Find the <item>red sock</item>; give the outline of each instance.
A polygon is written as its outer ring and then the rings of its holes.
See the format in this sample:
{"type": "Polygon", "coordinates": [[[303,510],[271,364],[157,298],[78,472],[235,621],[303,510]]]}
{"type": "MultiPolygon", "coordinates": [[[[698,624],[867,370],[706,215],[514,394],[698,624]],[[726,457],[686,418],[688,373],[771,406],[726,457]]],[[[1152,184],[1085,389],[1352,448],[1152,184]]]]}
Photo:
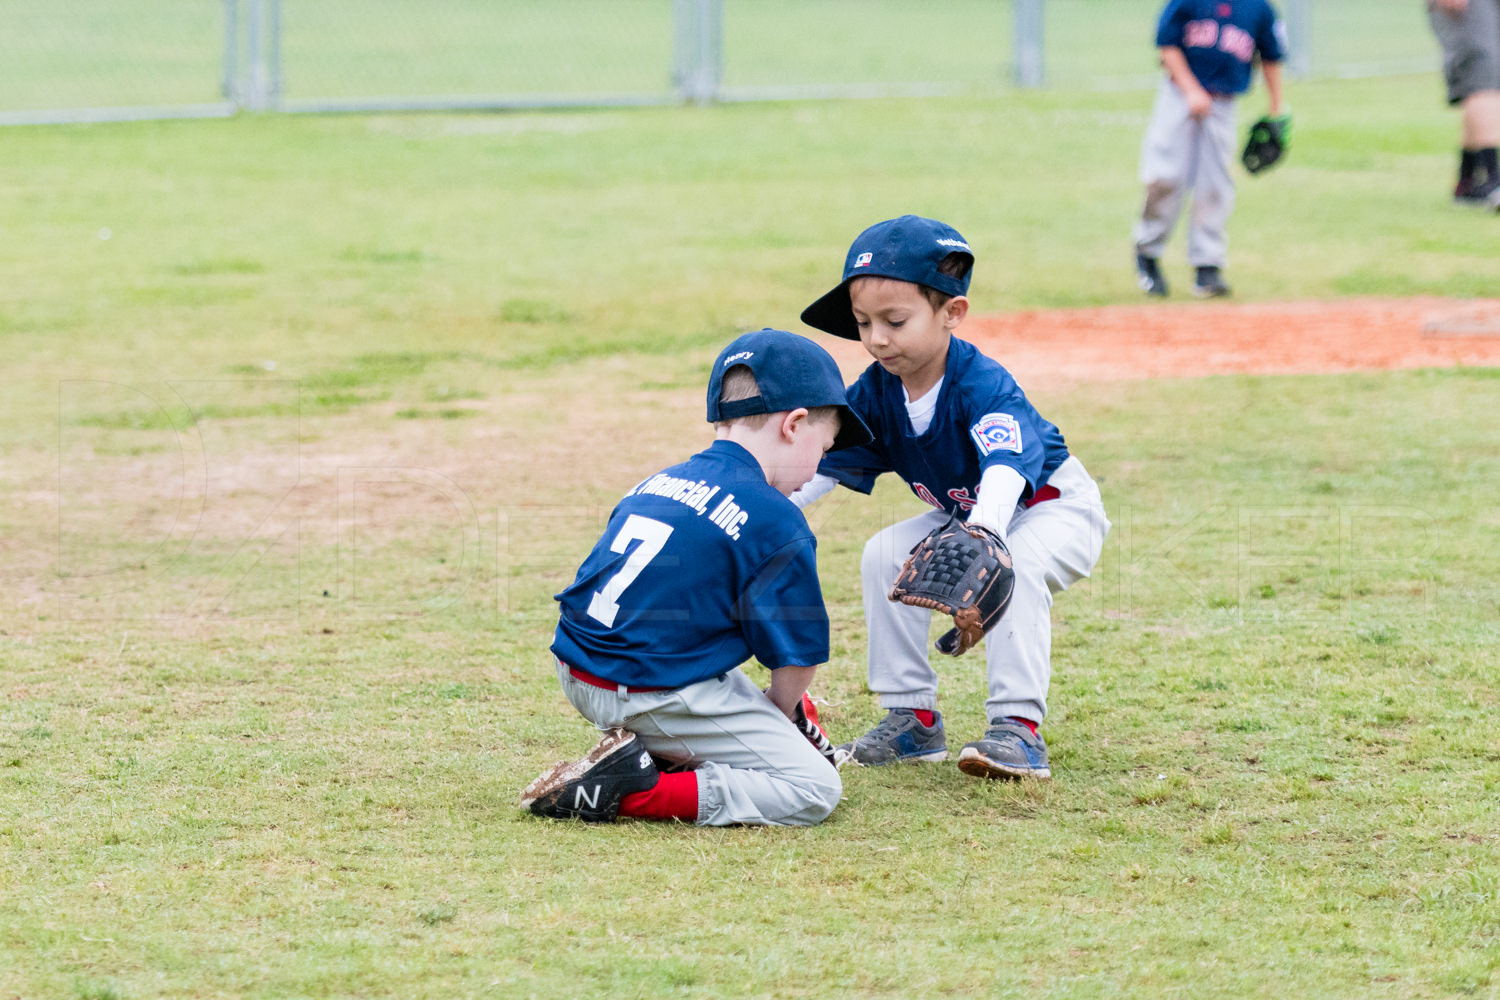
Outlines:
{"type": "Polygon", "coordinates": [[[804,693],[802,697],[802,707],[805,715],[814,725],[821,729],[821,725],[817,709],[810,695],[804,693]]]}
{"type": "Polygon", "coordinates": [[[1019,717],[1008,717],[1008,721],[1021,724],[1027,727],[1033,735],[1037,735],[1038,724],[1031,720],[1019,717]]]}
{"type": "Polygon", "coordinates": [[[695,772],[686,772],[661,773],[657,784],[650,789],[627,795],[621,800],[619,816],[647,819],[680,819],[695,823],[698,815],[698,786],[695,772]]]}
{"type": "Polygon", "coordinates": [[[934,725],[935,721],[935,712],[932,710],[914,710],[914,713],[919,722],[926,727],[930,727],[934,725]]]}

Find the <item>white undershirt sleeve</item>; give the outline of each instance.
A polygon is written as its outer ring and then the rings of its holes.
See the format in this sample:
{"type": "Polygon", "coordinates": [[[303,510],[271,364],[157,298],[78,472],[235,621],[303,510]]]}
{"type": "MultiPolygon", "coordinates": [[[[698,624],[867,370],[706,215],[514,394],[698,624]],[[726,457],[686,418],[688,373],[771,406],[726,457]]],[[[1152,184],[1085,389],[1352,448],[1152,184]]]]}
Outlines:
{"type": "Polygon", "coordinates": [[[1008,526],[1027,483],[1019,471],[1007,465],[993,465],[984,470],[979,484],[977,500],[968,517],[969,523],[979,524],[996,532],[1004,540],[1008,542],[1008,526]]]}
{"type": "Polygon", "coordinates": [[[810,480],[791,495],[789,499],[800,509],[804,509],[817,500],[825,496],[834,489],[838,481],[832,477],[818,473],[810,480]]]}

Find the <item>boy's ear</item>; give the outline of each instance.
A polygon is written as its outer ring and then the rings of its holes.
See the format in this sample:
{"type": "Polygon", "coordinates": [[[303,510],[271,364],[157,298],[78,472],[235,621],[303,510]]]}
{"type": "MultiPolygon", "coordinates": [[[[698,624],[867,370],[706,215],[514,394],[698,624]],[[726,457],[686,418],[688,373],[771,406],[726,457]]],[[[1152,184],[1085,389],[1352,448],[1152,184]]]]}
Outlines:
{"type": "Polygon", "coordinates": [[[955,296],[947,301],[943,307],[943,318],[944,326],[950,331],[962,323],[966,317],[969,310],[969,301],[966,296],[955,296]]]}
{"type": "Polygon", "coordinates": [[[791,443],[801,426],[809,415],[809,410],[805,408],[796,408],[785,413],[780,424],[780,435],[784,441],[791,443]]]}

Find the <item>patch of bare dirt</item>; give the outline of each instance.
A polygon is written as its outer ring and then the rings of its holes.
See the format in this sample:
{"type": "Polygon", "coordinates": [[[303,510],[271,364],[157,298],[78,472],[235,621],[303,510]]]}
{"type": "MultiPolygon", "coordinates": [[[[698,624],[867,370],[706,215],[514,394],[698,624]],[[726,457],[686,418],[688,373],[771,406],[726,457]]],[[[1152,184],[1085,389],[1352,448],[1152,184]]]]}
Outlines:
{"type": "MultiPolygon", "coordinates": [[[[417,594],[446,593],[460,563],[468,575],[491,576],[502,562],[526,563],[563,581],[573,565],[555,565],[558,535],[589,536],[623,488],[708,442],[700,387],[646,390],[661,359],[622,357],[534,377],[518,375],[490,384],[474,418],[460,421],[395,419],[395,407],[284,424],[207,424],[187,430],[127,431],[69,426],[62,450],[0,456],[4,495],[0,611],[37,610],[71,594],[113,596],[158,588],[169,611],[251,603],[255,573],[268,579],[266,601],[351,591],[354,574],[417,594]],[[202,600],[177,599],[175,587],[203,589],[202,600]],[[198,567],[198,576],[167,571],[176,563],[198,567]]],[[[1057,389],[1102,381],[1244,373],[1322,373],[1439,366],[1500,366],[1500,299],[1458,301],[1429,298],[1280,304],[1182,303],[1021,312],[971,317],[962,334],[1008,367],[1028,389],[1057,389]]],[[[860,344],[821,338],[851,378],[870,362],[860,344]]]]}
{"type": "Polygon", "coordinates": [[[964,324],[962,335],[1005,364],[1025,386],[1053,386],[1105,380],[1202,376],[1235,373],[1274,374],[1326,373],[1431,367],[1500,365],[1500,299],[1454,300],[1434,298],[1360,299],[1325,302],[1241,304],[1228,302],[1133,305],[1064,310],[1035,310],[973,317],[964,324]]]}

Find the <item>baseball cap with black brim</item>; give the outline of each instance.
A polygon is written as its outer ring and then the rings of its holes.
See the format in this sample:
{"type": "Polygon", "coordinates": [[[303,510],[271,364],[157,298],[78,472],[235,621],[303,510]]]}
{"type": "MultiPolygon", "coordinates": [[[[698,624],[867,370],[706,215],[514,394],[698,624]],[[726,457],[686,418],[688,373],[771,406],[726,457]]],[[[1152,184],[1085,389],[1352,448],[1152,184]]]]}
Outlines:
{"type": "Polygon", "coordinates": [[[973,253],[968,244],[954,228],[938,221],[914,215],[907,215],[874,224],[859,235],[848,250],[841,283],[801,312],[801,321],[819,330],[848,339],[859,340],[859,332],[853,316],[848,286],[852,279],[862,276],[887,277],[926,286],[950,296],[966,295],[972,271],[973,253]],[[970,265],[960,278],[941,273],[938,266],[954,252],[968,256],[970,265]]]}
{"type": "Polygon", "coordinates": [[[768,328],[740,335],[720,353],[713,366],[707,390],[707,418],[710,423],[760,414],[826,406],[839,407],[840,427],[831,450],[867,445],[873,438],[863,421],[848,406],[843,378],[834,359],[825,349],[807,338],[790,332],[768,328]],[[760,394],[746,399],[720,402],[724,374],[740,364],[749,369],[756,379],[760,394]]]}

